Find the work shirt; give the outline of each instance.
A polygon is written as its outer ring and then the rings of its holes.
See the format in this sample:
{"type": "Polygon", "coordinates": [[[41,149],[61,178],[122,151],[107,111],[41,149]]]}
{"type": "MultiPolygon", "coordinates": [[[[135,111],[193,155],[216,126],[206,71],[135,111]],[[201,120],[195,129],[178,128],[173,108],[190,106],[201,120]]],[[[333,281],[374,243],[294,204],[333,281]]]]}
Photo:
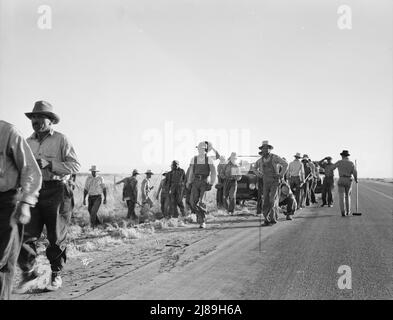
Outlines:
{"type": "Polygon", "coordinates": [[[224,169],[226,165],[226,163],[219,163],[217,167],[217,170],[218,176],[220,179],[224,179],[225,178],[224,169]]]}
{"type": "Polygon", "coordinates": [[[282,172],[284,173],[287,171],[288,165],[287,161],[283,160],[282,158],[277,155],[271,153],[267,158],[262,157],[258,160],[256,162],[256,168],[259,172],[261,176],[265,176],[265,174],[266,174],[263,169],[263,165],[264,161],[266,163],[271,161],[274,171],[275,174],[278,175],[282,172]]]}
{"type": "Polygon", "coordinates": [[[47,167],[41,170],[43,179],[44,181],[57,180],[63,180],[65,181],[69,179],[71,174],[79,172],[80,165],[73,147],[67,137],[63,134],[55,131],[51,129],[47,136],[41,141],[39,141],[36,133],[33,133],[27,140],[28,143],[36,159],[44,159],[52,163],[52,168],[47,167]]]}
{"type": "Polygon", "coordinates": [[[235,164],[230,161],[225,165],[224,172],[224,176],[226,180],[235,180],[237,181],[241,179],[241,175],[239,165],[235,164]]]}
{"type": "Polygon", "coordinates": [[[184,170],[180,168],[176,168],[178,169],[174,169],[167,173],[166,178],[168,182],[168,186],[170,187],[173,185],[181,185],[185,183],[186,181],[186,176],[184,170]]]}
{"type": "Polygon", "coordinates": [[[159,187],[157,191],[157,195],[159,195],[161,191],[161,196],[161,197],[169,195],[168,194],[169,190],[167,180],[168,179],[164,177],[161,181],[159,185],[159,187]]]}
{"type": "Polygon", "coordinates": [[[42,181],[42,176],[41,171],[37,163],[31,150],[26,141],[16,128],[11,124],[4,121],[0,120],[0,192],[4,192],[16,189],[20,187],[22,192],[21,201],[22,201],[34,206],[37,201],[42,181]]]}
{"type": "Polygon", "coordinates": [[[354,163],[348,159],[344,159],[337,161],[334,165],[334,169],[336,169],[337,168],[339,173],[339,177],[344,177],[351,178],[353,174],[356,180],[357,178],[357,172],[354,163]]]}
{"type": "Polygon", "coordinates": [[[323,160],[319,162],[320,166],[324,169],[325,173],[325,177],[334,177],[334,175],[335,165],[333,163],[329,163],[325,162],[323,160]]]}
{"type": "Polygon", "coordinates": [[[135,202],[137,202],[138,196],[138,191],[137,187],[138,183],[137,179],[134,177],[127,177],[118,182],[117,184],[122,183],[124,183],[123,190],[123,200],[131,200],[135,202]]]}
{"type": "Polygon", "coordinates": [[[141,186],[142,194],[142,202],[144,202],[150,197],[149,195],[152,189],[151,182],[151,180],[147,178],[145,178],[142,182],[141,186]]]}
{"type": "Polygon", "coordinates": [[[89,196],[93,196],[100,195],[102,194],[104,189],[106,188],[103,177],[99,176],[93,177],[91,174],[86,180],[85,187],[84,189],[88,192],[89,196]]]}
{"type": "Polygon", "coordinates": [[[304,178],[305,173],[303,163],[298,159],[296,159],[291,162],[290,162],[288,167],[287,176],[288,178],[293,177],[300,177],[300,180],[303,181],[305,177],[304,178]]]}

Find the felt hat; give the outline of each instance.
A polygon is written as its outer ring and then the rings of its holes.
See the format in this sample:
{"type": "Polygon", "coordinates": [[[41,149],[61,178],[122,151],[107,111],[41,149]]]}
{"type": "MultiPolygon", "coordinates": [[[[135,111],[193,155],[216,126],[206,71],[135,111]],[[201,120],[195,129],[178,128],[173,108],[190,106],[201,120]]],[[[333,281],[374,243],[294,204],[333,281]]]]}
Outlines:
{"type": "Polygon", "coordinates": [[[304,154],[302,158],[304,160],[309,160],[309,158],[307,154],[304,154]]]}
{"type": "Polygon", "coordinates": [[[298,152],[293,156],[296,158],[301,158],[301,154],[298,152]]]}
{"type": "Polygon", "coordinates": [[[342,156],[346,156],[344,157],[350,156],[349,152],[347,151],[349,150],[344,150],[339,154],[342,156]]]}
{"type": "Polygon", "coordinates": [[[266,140],[264,141],[263,141],[261,146],[259,148],[261,151],[263,148],[267,148],[271,150],[273,149],[273,146],[269,144],[270,143],[266,140]]]}
{"type": "Polygon", "coordinates": [[[36,101],[32,112],[25,113],[25,114],[30,120],[33,115],[37,114],[44,115],[51,119],[53,123],[54,124],[55,124],[59,123],[60,119],[58,115],[53,112],[53,107],[49,102],[43,101],[36,101]]]}
{"type": "Polygon", "coordinates": [[[149,174],[153,175],[154,174],[149,168],[145,173],[146,175],[149,174]]]}
{"type": "Polygon", "coordinates": [[[140,174],[137,169],[135,169],[132,171],[132,175],[139,175],[140,174]]]}

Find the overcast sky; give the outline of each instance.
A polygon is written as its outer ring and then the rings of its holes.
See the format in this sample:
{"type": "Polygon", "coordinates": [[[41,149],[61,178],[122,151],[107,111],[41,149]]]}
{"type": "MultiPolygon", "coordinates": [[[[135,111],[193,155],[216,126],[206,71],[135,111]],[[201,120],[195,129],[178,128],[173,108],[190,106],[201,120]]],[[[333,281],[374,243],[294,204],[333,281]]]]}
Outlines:
{"type": "Polygon", "coordinates": [[[392,50],[392,1],[342,1],[186,0],[140,0],[136,1],[70,0],[0,0],[0,118],[15,124],[26,137],[32,133],[31,125],[24,113],[32,110],[35,101],[43,99],[52,103],[61,120],[56,129],[70,137],[85,171],[94,163],[104,172],[129,173],[133,168],[161,170],[169,168],[170,160],[177,158],[185,168],[199,140],[211,140],[218,150],[228,156],[232,150],[242,154],[256,154],[263,139],[275,146],[273,152],[292,161],[295,152],[306,153],[315,161],[329,155],[338,160],[343,149],[348,149],[352,159],[357,159],[360,177],[393,177],[392,50]],[[352,30],[338,28],[338,7],[345,4],[352,9],[352,30]],[[42,15],[36,11],[44,3],[52,8],[52,29],[41,30],[36,23],[42,15]]]}

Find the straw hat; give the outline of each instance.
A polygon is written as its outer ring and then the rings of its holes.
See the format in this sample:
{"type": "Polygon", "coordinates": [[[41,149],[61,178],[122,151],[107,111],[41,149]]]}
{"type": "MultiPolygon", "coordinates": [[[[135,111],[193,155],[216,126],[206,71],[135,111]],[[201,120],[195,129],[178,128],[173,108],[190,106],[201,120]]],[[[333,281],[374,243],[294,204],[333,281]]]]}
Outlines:
{"type": "Polygon", "coordinates": [[[99,170],[97,170],[96,165],[92,165],[90,169],[88,170],[90,171],[99,172],[99,170]]]}

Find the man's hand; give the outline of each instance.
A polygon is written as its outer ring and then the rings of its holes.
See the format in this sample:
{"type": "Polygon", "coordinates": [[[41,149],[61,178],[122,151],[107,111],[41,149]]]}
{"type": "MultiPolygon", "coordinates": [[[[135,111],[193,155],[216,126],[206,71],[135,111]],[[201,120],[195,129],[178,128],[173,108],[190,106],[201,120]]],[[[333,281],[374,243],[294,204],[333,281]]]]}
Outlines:
{"type": "Polygon", "coordinates": [[[106,197],[103,201],[103,204],[106,205],[107,201],[106,202],[106,197]]]}
{"type": "Polygon", "coordinates": [[[49,166],[50,167],[51,167],[51,163],[48,161],[44,159],[38,159],[36,160],[40,168],[43,169],[49,166]]]}
{"type": "Polygon", "coordinates": [[[83,200],[83,204],[85,207],[86,203],[86,200],[84,198],[83,200]]]}
{"type": "Polygon", "coordinates": [[[26,203],[22,202],[19,202],[17,206],[14,214],[12,218],[11,218],[14,222],[22,224],[26,224],[30,222],[31,216],[30,209],[30,205],[26,203]]]}

